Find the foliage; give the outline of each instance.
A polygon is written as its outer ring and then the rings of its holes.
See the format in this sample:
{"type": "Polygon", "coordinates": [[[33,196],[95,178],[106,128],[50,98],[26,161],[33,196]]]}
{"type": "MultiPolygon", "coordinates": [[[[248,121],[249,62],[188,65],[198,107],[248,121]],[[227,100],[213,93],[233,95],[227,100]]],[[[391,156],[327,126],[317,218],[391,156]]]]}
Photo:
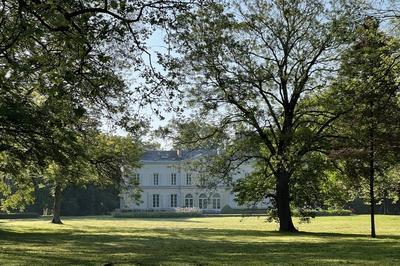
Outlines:
{"type": "Polygon", "coordinates": [[[375,237],[374,221],[375,193],[376,188],[381,191],[381,195],[386,198],[391,182],[387,175],[388,170],[399,162],[399,143],[398,139],[400,118],[400,106],[399,101],[400,85],[398,75],[400,68],[400,43],[398,39],[385,34],[379,30],[379,23],[375,18],[366,17],[363,24],[357,28],[357,37],[353,44],[342,56],[342,63],[337,81],[333,86],[335,100],[345,108],[349,110],[337,121],[338,129],[343,137],[341,141],[334,142],[336,149],[333,156],[342,159],[343,172],[351,179],[359,197],[369,198],[371,209],[371,235],[375,237]]]}
{"type": "MultiPolygon", "coordinates": [[[[400,213],[400,201],[394,202],[388,199],[384,199],[377,203],[376,206],[376,213],[379,214],[399,215],[400,213]]],[[[352,201],[347,203],[345,207],[346,209],[350,209],[354,214],[369,214],[370,212],[370,205],[366,204],[364,200],[359,198],[357,198],[352,201]]]]}
{"type": "Polygon", "coordinates": [[[382,187],[381,191],[386,191],[385,195],[380,194],[380,198],[384,198],[392,199],[393,202],[400,202],[400,165],[396,164],[393,168],[392,166],[387,173],[385,175],[382,181],[384,181],[379,185],[382,187]]]}
{"type": "MultiPolygon", "coordinates": [[[[41,204],[43,209],[53,208],[56,202],[60,204],[62,191],[71,186],[75,187],[93,184],[99,187],[108,187],[113,186],[117,189],[125,189],[132,184],[127,184],[124,176],[126,171],[128,171],[139,166],[138,162],[141,151],[139,145],[130,137],[115,136],[103,134],[95,134],[97,135],[81,136],[78,155],[74,157],[74,161],[63,162],[63,164],[48,160],[47,164],[40,173],[36,175],[27,175],[26,178],[22,178],[20,183],[17,184],[15,176],[8,178],[8,186],[5,182],[2,187],[9,193],[3,193],[1,205],[3,209],[10,210],[18,208],[22,208],[33,203],[35,196],[42,201],[41,204]],[[55,196],[55,191],[59,188],[59,197],[55,196]],[[50,195],[56,197],[52,200],[49,200],[50,195]]],[[[63,208],[59,206],[51,212],[57,216],[60,210],[66,210],[68,214],[77,214],[72,206],[69,211],[67,206],[63,208]]],[[[135,183],[130,192],[136,198],[140,197],[140,190],[135,183]]],[[[68,201],[68,196],[65,204],[72,204],[76,200],[68,201]]],[[[107,209],[116,208],[114,198],[114,204],[107,209]]],[[[75,206],[76,210],[80,206],[75,206]]],[[[86,204],[90,203],[89,199],[86,204]]]]}
{"type": "MultiPolygon", "coordinates": [[[[122,186],[124,188],[132,184],[126,184],[126,180],[124,177],[126,171],[128,172],[139,166],[138,164],[140,153],[140,149],[136,142],[134,143],[131,137],[113,136],[102,134],[98,134],[89,139],[90,142],[84,146],[86,149],[85,153],[82,153],[82,158],[76,158],[76,160],[68,165],[50,165],[47,172],[44,175],[45,178],[52,181],[55,186],[54,203],[53,213],[54,217],[60,217],[60,207],[61,195],[56,194],[59,188],[59,194],[65,189],[65,187],[71,184],[79,186],[79,185],[96,184],[100,186],[112,185],[113,184],[118,187],[122,186]]],[[[138,185],[134,184],[131,192],[136,197],[140,197],[138,185]]]]}
{"type": "MultiPolygon", "coordinates": [[[[205,137],[226,136],[224,142],[217,138],[224,157],[217,162],[230,161],[213,168],[221,170],[225,165],[236,170],[237,166],[252,160],[261,166],[259,180],[243,181],[253,185],[260,184],[253,200],[258,200],[263,194],[274,198],[273,202],[280,221],[282,231],[295,231],[291,221],[290,202],[297,197],[294,203],[299,207],[309,208],[308,204],[311,200],[304,198],[317,191],[297,190],[296,185],[308,184],[294,177],[296,171],[300,171],[308,153],[320,153],[324,151],[330,137],[327,130],[335,119],[343,112],[332,112],[321,107],[317,96],[330,80],[337,65],[338,54],[352,35],[353,27],[352,23],[362,9],[358,1],[341,1],[332,6],[323,1],[277,1],[254,1],[228,1],[223,4],[216,3],[199,8],[195,13],[178,17],[172,35],[178,55],[165,61],[171,77],[176,79],[187,97],[189,106],[197,109],[193,129],[198,128],[205,120],[210,122],[205,126],[207,134],[200,130],[198,134],[185,134],[192,137],[192,141],[202,141],[205,137]],[[303,191],[302,195],[295,195],[299,191],[303,191]]],[[[241,195],[252,195],[244,191],[241,195]]],[[[245,201],[251,200],[246,196],[245,201]]],[[[246,186],[239,186],[247,190],[246,186]]]]}
{"type": "Polygon", "coordinates": [[[264,215],[268,212],[267,211],[266,209],[254,208],[241,209],[237,208],[232,208],[228,205],[226,205],[221,209],[220,213],[223,214],[239,214],[248,215],[259,214],[264,215]]]}
{"type": "MultiPolygon", "coordinates": [[[[0,206],[2,211],[24,211],[26,205],[33,203],[34,183],[34,178],[38,177],[38,172],[36,167],[30,165],[26,165],[26,168],[22,170],[23,171],[18,170],[18,174],[0,172],[0,206]]],[[[7,164],[4,159],[0,163],[7,164]]],[[[18,168],[23,165],[18,163],[18,168]]]]}
{"type": "MultiPolygon", "coordinates": [[[[111,37],[111,32],[107,33],[99,27],[100,32],[96,35],[95,19],[91,21],[91,16],[84,16],[80,14],[71,14],[74,8],[80,9],[77,3],[70,2],[56,3],[48,2],[38,3],[34,2],[4,1],[2,5],[2,17],[7,17],[7,23],[2,25],[1,54],[2,73],[1,84],[1,108],[2,152],[17,159],[33,160],[41,162],[47,158],[62,160],[74,152],[75,130],[86,130],[81,122],[94,123],[86,117],[96,118],[101,110],[112,112],[118,111],[127,89],[119,76],[114,73],[114,62],[102,58],[101,40],[111,37]]],[[[107,19],[103,17],[103,22],[96,21],[101,25],[107,19]]]]}
{"type": "MultiPolygon", "coordinates": [[[[353,214],[354,213],[350,210],[342,209],[330,209],[324,210],[320,209],[318,210],[306,210],[309,212],[308,215],[314,218],[318,216],[349,216],[353,214]]],[[[301,222],[309,222],[309,219],[304,219],[304,214],[296,210],[294,210],[293,213],[294,216],[298,216],[299,217],[301,222]]]]}
{"type": "Polygon", "coordinates": [[[320,210],[316,211],[316,216],[348,216],[353,214],[354,213],[350,210],[340,209],[329,209],[327,210],[320,210]]]}
{"type": "Polygon", "coordinates": [[[35,218],[39,218],[39,214],[37,213],[29,212],[25,212],[23,213],[0,213],[0,219],[20,219],[35,218]]]}
{"type": "Polygon", "coordinates": [[[114,125],[119,126],[134,134],[140,134],[144,123],[129,111],[129,103],[153,100],[143,88],[134,97],[123,78],[124,71],[140,72],[147,78],[154,70],[142,56],[148,54],[144,43],[157,26],[164,25],[175,11],[185,10],[190,1],[73,1],[24,1],[8,0],[0,2],[0,66],[0,181],[4,184],[1,189],[3,195],[9,198],[1,203],[3,208],[17,208],[17,202],[31,203],[27,199],[35,184],[32,178],[44,178],[66,184],[70,182],[76,184],[94,179],[93,169],[101,176],[116,178],[121,175],[112,160],[112,149],[102,150],[109,140],[96,139],[104,121],[112,120],[114,125]],[[92,161],[86,157],[90,153],[103,157],[92,161]],[[104,154],[84,150],[97,145],[98,152],[104,154]],[[108,159],[104,152],[111,152],[108,159]],[[93,138],[93,143],[88,143],[89,138],[93,138]]]}
{"type": "Polygon", "coordinates": [[[343,166],[351,178],[355,179],[356,185],[361,187],[363,182],[360,177],[368,178],[369,172],[369,162],[371,150],[370,144],[373,143],[374,167],[378,176],[384,178],[388,169],[396,166],[398,149],[397,137],[398,133],[398,123],[400,119],[398,115],[400,108],[398,100],[399,86],[397,75],[400,65],[399,55],[400,45],[398,40],[379,31],[377,26],[366,25],[369,23],[378,23],[372,18],[367,18],[363,26],[358,28],[358,38],[353,45],[343,56],[341,71],[337,81],[334,85],[334,91],[336,102],[340,102],[344,106],[351,107],[351,111],[339,119],[338,127],[344,137],[340,142],[335,142],[336,151],[332,154],[334,158],[344,158],[346,162],[343,166]]]}
{"type": "MultiPolygon", "coordinates": [[[[114,186],[96,186],[91,184],[84,186],[68,186],[63,192],[62,198],[61,213],[66,216],[98,215],[110,214],[114,210],[119,207],[119,196],[118,198],[119,190],[114,186]]],[[[32,211],[45,215],[51,214],[51,209],[53,205],[54,199],[51,192],[51,186],[45,186],[47,187],[35,188],[36,193],[34,198],[35,200],[34,204],[27,206],[25,210],[32,211]]]]}
{"type": "Polygon", "coordinates": [[[196,210],[194,209],[190,211],[114,211],[112,214],[113,217],[118,218],[173,218],[194,217],[199,217],[203,215],[201,210],[196,210]]]}

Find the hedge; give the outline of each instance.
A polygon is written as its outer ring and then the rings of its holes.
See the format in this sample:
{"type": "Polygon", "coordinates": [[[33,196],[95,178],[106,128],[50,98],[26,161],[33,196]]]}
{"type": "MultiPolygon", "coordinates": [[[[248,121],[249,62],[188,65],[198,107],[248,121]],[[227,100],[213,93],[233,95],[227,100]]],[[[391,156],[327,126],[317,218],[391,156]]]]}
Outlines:
{"type": "Polygon", "coordinates": [[[320,210],[316,212],[316,216],[348,216],[353,214],[351,210],[339,209],[337,210],[320,210]]]}
{"type": "Polygon", "coordinates": [[[116,218],[175,218],[196,217],[201,217],[203,213],[199,212],[183,212],[161,211],[122,211],[124,212],[118,211],[112,212],[112,216],[116,218]]]}
{"type": "Polygon", "coordinates": [[[40,215],[37,213],[28,212],[26,213],[0,213],[0,219],[20,219],[35,218],[39,218],[40,215]]]}
{"type": "MultiPolygon", "coordinates": [[[[116,218],[175,218],[194,217],[209,216],[211,215],[206,213],[204,214],[200,211],[188,211],[184,212],[176,211],[155,211],[151,210],[147,211],[118,210],[114,212],[113,211],[112,216],[116,218]]],[[[211,214],[213,216],[225,216],[230,214],[235,215],[261,215],[267,215],[267,209],[236,209],[224,207],[219,214],[211,214]]],[[[307,213],[311,216],[348,216],[353,214],[350,210],[346,210],[342,209],[336,210],[331,209],[327,210],[311,210],[307,213]]],[[[297,209],[292,212],[294,216],[299,216],[297,209]]]]}
{"type": "Polygon", "coordinates": [[[221,210],[221,214],[260,214],[267,214],[267,209],[257,208],[249,208],[245,209],[237,208],[232,208],[228,205],[225,205],[221,210]]]}
{"type": "MultiPolygon", "coordinates": [[[[353,214],[354,213],[350,210],[340,209],[329,209],[327,210],[311,210],[306,213],[310,215],[311,216],[349,216],[353,214]]],[[[293,216],[299,216],[299,212],[296,210],[295,210],[292,212],[293,216]]]]}
{"type": "MultiPolygon", "coordinates": [[[[309,210],[308,213],[311,216],[348,216],[353,214],[354,213],[350,210],[342,209],[333,209],[323,210],[319,209],[321,210],[309,210]]],[[[224,206],[221,211],[221,214],[245,214],[243,215],[250,214],[248,215],[257,214],[262,214],[267,215],[267,209],[241,209],[231,208],[228,206],[224,206]]],[[[293,210],[292,212],[293,216],[299,216],[299,212],[297,210],[293,210]]]]}

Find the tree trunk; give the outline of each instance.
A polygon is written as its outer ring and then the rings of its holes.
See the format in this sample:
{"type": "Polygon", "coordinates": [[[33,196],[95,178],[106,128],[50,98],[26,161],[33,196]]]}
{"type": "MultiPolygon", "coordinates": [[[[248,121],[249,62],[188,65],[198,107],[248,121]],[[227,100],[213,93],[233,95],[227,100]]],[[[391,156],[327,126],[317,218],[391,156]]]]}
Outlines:
{"type": "Polygon", "coordinates": [[[61,210],[61,202],[62,190],[61,185],[57,182],[56,182],[54,198],[53,215],[53,217],[51,223],[58,224],[62,224],[60,212],[61,210]]]}
{"type": "Polygon", "coordinates": [[[374,187],[374,183],[375,171],[374,166],[375,168],[374,161],[374,143],[373,139],[374,137],[373,130],[371,127],[370,132],[370,148],[369,169],[369,175],[370,195],[370,209],[371,229],[371,237],[374,238],[376,237],[375,226],[375,208],[374,187]]]}
{"type": "Polygon", "coordinates": [[[299,231],[293,226],[292,217],[290,207],[290,203],[289,180],[289,174],[284,170],[278,171],[277,194],[276,198],[278,211],[279,223],[279,232],[295,232],[299,231]]]}

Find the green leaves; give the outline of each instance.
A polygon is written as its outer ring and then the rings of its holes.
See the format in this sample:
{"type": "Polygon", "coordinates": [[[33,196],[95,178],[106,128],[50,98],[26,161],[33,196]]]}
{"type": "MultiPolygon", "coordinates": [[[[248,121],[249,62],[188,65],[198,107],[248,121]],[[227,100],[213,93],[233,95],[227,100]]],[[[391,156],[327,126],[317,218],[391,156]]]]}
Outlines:
{"type": "Polygon", "coordinates": [[[259,200],[262,195],[286,195],[284,200],[292,201],[297,208],[315,208],[322,201],[313,201],[321,194],[319,190],[325,176],[317,164],[309,163],[329,149],[329,138],[335,138],[337,134],[329,134],[332,124],[344,110],[331,110],[323,105],[322,93],[331,80],[337,67],[337,56],[341,49],[345,47],[350,36],[338,37],[342,32],[351,32],[354,15],[344,17],[359,7],[346,5],[343,1],[332,6],[324,1],[305,0],[277,1],[246,1],[219,2],[199,7],[191,15],[179,17],[178,22],[171,35],[179,56],[168,66],[177,82],[188,95],[188,105],[196,110],[196,119],[183,137],[187,139],[199,139],[199,133],[210,128],[204,121],[210,121],[216,131],[220,130],[225,138],[220,139],[204,134],[202,144],[206,138],[217,146],[221,145],[223,156],[217,156],[215,165],[209,167],[220,175],[219,170],[228,168],[233,169],[242,163],[249,162],[256,163],[255,176],[245,178],[239,182],[237,191],[244,202],[254,196],[254,200],[259,200]],[[277,193],[276,189],[279,182],[289,184],[290,192],[277,193]],[[306,171],[301,167],[308,163],[313,170],[306,171]]]}
{"type": "Polygon", "coordinates": [[[342,176],[348,179],[349,184],[353,186],[355,196],[366,198],[370,190],[367,183],[377,184],[377,193],[382,196],[383,192],[388,193],[388,189],[384,184],[393,182],[386,176],[389,170],[395,168],[399,161],[398,141],[400,117],[399,92],[398,70],[400,63],[398,56],[400,49],[400,44],[398,39],[380,31],[378,22],[375,18],[367,17],[362,25],[357,28],[355,41],[351,47],[344,52],[339,76],[332,88],[337,106],[351,110],[339,118],[336,128],[344,138],[339,142],[332,143],[336,159],[341,159],[343,171],[342,176]],[[376,174],[371,177],[371,168],[376,174]],[[370,165],[373,159],[373,166],[370,165]]]}
{"type": "MultiPolygon", "coordinates": [[[[120,173],[119,165],[132,163],[138,156],[122,158],[122,154],[112,153],[114,144],[103,143],[104,147],[109,147],[108,151],[103,151],[103,157],[116,162],[109,167],[104,163],[101,174],[96,172],[90,161],[93,154],[88,153],[97,145],[94,140],[89,140],[99,134],[102,119],[115,120],[116,124],[125,119],[132,120],[127,110],[127,103],[130,99],[128,89],[121,76],[117,73],[126,62],[141,64],[140,50],[132,39],[146,38],[149,28],[131,34],[127,17],[133,17],[146,4],[141,1],[111,1],[108,7],[104,7],[104,1],[56,1],[32,2],[9,0],[0,4],[2,23],[0,27],[0,110],[0,159],[1,168],[0,173],[9,175],[10,184],[17,186],[18,177],[27,182],[34,177],[23,174],[24,165],[31,165],[46,176],[48,180],[57,180],[61,183],[82,183],[96,180],[100,174],[116,179],[120,173]],[[132,13],[127,15],[124,10],[128,8],[128,4],[132,13]]],[[[123,148],[132,148],[132,144],[125,143],[123,148]]],[[[158,3],[150,8],[159,8],[158,3]]],[[[147,12],[141,19],[146,20],[147,12]]],[[[130,153],[137,154],[131,149],[130,153]]]]}

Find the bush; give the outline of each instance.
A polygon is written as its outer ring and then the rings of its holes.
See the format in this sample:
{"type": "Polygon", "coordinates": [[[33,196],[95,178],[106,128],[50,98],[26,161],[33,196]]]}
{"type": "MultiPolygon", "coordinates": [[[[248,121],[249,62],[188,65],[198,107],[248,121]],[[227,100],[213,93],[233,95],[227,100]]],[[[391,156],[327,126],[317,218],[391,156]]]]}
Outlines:
{"type": "Polygon", "coordinates": [[[221,210],[220,214],[221,213],[222,214],[230,214],[234,211],[233,210],[229,205],[225,205],[221,210]]]}
{"type": "Polygon", "coordinates": [[[326,210],[319,210],[316,212],[316,216],[349,216],[353,214],[351,210],[340,209],[334,210],[332,209],[328,210],[330,209],[326,210]]]}
{"type": "MultiPolygon", "coordinates": [[[[353,214],[351,210],[339,209],[330,209],[326,210],[310,210],[305,213],[311,217],[318,216],[348,216],[353,214]]],[[[292,212],[293,216],[300,216],[298,211],[296,210],[295,210],[292,212]]]]}
{"type": "Polygon", "coordinates": [[[26,213],[0,213],[0,219],[20,219],[35,218],[39,218],[39,214],[37,213],[28,212],[26,213]]]}
{"type": "Polygon", "coordinates": [[[226,205],[221,209],[220,213],[223,214],[251,214],[264,214],[264,216],[267,212],[267,210],[266,209],[250,208],[246,209],[236,208],[232,208],[228,205],[226,205]]]}
{"type": "Polygon", "coordinates": [[[171,211],[155,211],[151,210],[151,211],[138,210],[134,211],[130,210],[119,210],[112,212],[112,216],[116,218],[177,218],[194,217],[198,217],[202,216],[202,214],[201,210],[190,209],[190,210],[186,209],[185,210],[171,211]]]}

